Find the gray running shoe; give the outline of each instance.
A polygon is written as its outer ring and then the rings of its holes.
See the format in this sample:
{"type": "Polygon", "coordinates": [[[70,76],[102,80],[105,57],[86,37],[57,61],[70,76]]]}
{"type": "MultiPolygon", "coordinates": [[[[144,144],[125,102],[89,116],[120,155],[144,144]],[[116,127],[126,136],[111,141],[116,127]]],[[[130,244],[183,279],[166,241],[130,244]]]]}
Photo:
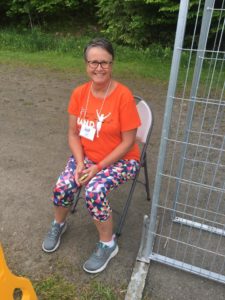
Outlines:
{"type": "Polygon", "coordinates": [[[42,249],[46,252],[53,252],[58,248],[60,244],[60,241],[62,234],[66,231],[67,225],[66,221],[63,226],[60,226],[60,224],[52,222],[51,228],[46,237],[42,245],[42,249]]]}
{"type": "Polygon", "coordinates": [[[100,242],[99,241],[96,245],[96,248],[94,252],[86,262],[84,263],[83,268],[86,272],[91,273],[97,273],[103,271],[106,267],[109,261],[117,254],[119,249],[117,244],[115,240],[115,244],[113,247],[109,247],[100,242]]]}

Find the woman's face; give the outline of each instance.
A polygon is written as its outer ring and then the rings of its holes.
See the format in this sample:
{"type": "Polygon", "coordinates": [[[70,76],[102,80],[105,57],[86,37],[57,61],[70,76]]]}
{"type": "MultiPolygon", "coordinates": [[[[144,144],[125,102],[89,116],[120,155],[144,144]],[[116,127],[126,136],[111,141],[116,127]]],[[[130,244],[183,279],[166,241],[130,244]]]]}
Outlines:
{"type": "Polygon", "coordinates": [[[87,61],[86,62],[86,67],[87,73],[91,79],[92,79],[94,84],[100,85],[104,86],[105,85],[110,81],[112,72],[112,55],[109,53],[104,49],[100,47],[93,47],[88,50],[86,56],[87,61]],[[103,64],[98,64],[101,63],[103,64]]]}

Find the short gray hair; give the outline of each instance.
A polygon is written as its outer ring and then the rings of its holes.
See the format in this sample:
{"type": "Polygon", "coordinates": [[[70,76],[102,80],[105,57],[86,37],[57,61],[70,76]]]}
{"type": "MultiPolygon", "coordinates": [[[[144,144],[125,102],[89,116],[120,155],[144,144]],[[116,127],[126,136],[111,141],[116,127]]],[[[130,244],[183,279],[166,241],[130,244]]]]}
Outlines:
{"type": "Polygon", "coordinates": [[[109,41],[105,38],[96,38],[92,40],[85,46],[84,51],[84,58],[86,62],[87,60],[87,54],[88,50],[95,47],[99,47],[107,51],[112,57],[113,60],[114,58],[114,50],[112,45],[110,41],[109,41]]]}

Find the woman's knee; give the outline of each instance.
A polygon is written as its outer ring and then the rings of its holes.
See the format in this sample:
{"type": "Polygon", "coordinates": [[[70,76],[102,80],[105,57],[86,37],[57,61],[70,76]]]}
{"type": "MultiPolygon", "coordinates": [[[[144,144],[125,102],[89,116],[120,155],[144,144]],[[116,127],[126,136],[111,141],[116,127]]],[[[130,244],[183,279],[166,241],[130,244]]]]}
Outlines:
{"type": "Polygon", "coordinates": [[[64,182],[60,182],[58,181],[53,189],[53,201],[56,206],[61,206],[68,207],[72,205],[74,197],[75,192],[76,194],[77,189],[74,185],[70,183],[70,184],[64,182]]]}
{"type": "Polygon", "coordinates": [[[106,198],[104,193],[100,192],[87,192],[86,190],[86,205],[89,212],[93,219],[103,222],[107,220],[110,216],[111,212],[112,212],[107,199],[106,198]]]}

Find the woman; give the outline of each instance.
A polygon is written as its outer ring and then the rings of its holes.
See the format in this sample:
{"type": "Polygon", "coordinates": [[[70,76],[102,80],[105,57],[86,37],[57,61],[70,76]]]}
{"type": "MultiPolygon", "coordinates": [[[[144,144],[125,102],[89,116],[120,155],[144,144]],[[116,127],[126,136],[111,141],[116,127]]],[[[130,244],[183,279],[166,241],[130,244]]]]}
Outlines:
{"type": "Polygon", "coordinates": [[[135,140],[137,128],[141,125],[132,94],[129,89],[112,78],[112,69],[114,57],[114,52],[111,43],[102,37],[91,41],[84,49],[84,56],[87,73],[91,80],[75,89],[72,94],[68,108],[69,120],[68,140],[72,154],[64,171],[60,176],[54,189],[53,201],[55,212],[55,219],[52,223],[51,228],[42,245],[43,250],[47,252],[53,252],[59,247],[60,239],[66,228],[66,217],[74,198],[74,193],[84,184],[86,204],[99,234],[99,241],[94,252],[83,266],[85,271],[91,273],[97,273],[105,269],[110,259],[118,253],[118,246],[113,234],[113,224],[112,213],[107,198],[108,193],[121,184],[134,177],[139,167],[139,150],[135,140]]]}

